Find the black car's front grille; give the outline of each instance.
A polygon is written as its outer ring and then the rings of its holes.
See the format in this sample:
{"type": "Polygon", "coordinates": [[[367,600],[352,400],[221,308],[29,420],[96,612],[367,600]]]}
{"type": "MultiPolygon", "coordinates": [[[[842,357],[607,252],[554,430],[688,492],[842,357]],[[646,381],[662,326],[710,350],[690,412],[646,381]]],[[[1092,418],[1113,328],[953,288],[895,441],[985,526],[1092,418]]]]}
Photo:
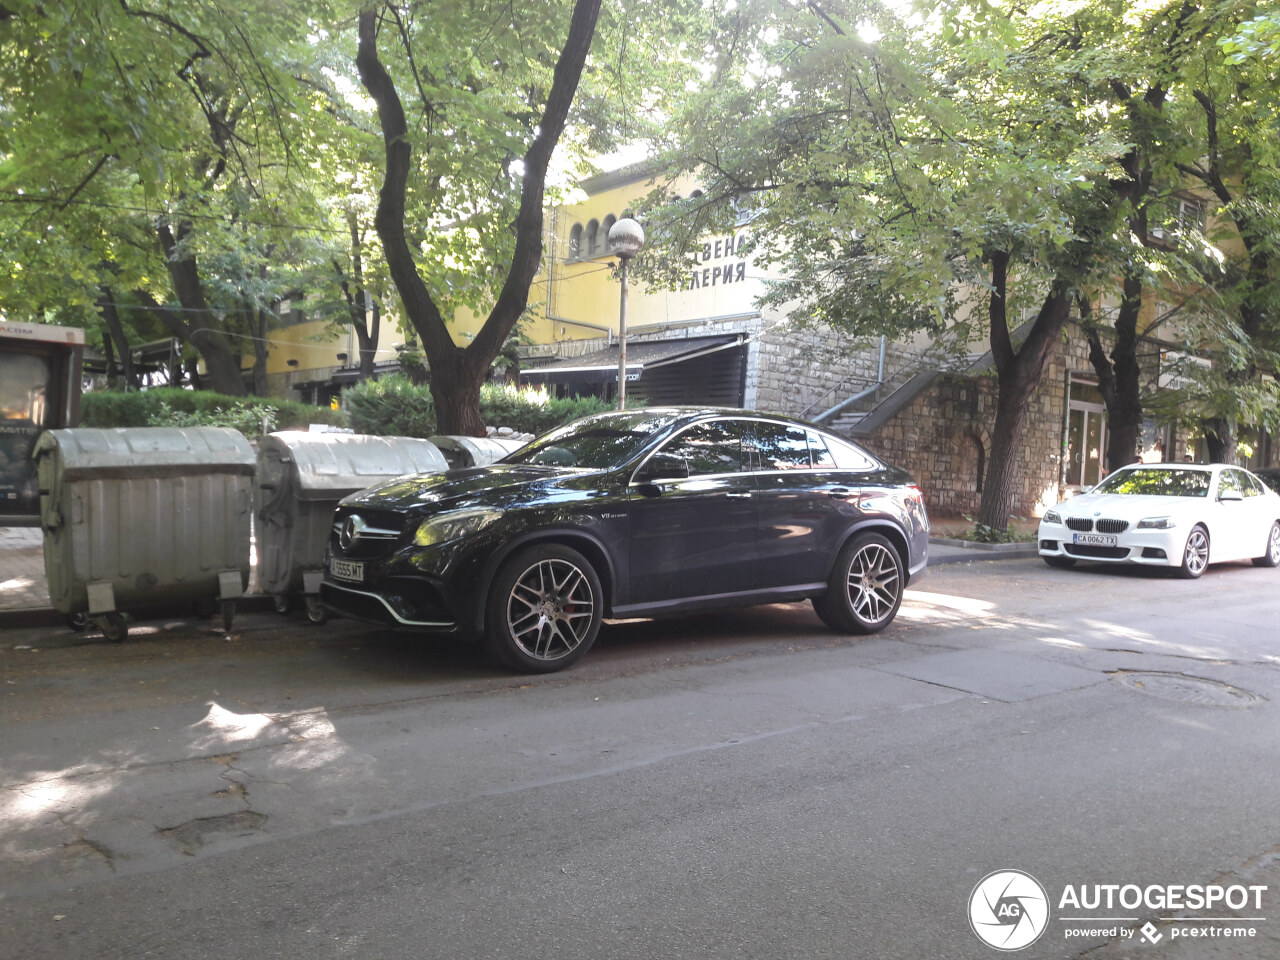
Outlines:
{"type": "Polygon", "coordinates": [[[405,531],[406,515],[397,512],[358,509],[337,511],[329,538],[330,549],[334,556],[355,559],[375,559],[388,555],[409,539],[405,531]],[[358,517],[361,522],[359,533],[344,544],[341,533],[344,524],[350,517],[358,517]]]}

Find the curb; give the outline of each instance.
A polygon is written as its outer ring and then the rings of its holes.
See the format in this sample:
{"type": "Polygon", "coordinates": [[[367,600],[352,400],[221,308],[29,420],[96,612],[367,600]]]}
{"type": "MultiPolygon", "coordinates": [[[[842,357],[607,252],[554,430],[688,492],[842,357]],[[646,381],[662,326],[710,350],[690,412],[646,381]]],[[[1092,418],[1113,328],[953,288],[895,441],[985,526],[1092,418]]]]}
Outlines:
{"type": "Polygon", "coordinates": [[[1031,558],[1038,556],[1038,544],[1031,542],[992,544],[945,538],[930,538],[929,542],[931,550],[928,563],[930,567],[950,563],[1031,558]],[[945,547],[945,551],[935,554],[932,547],[945,547]]]}

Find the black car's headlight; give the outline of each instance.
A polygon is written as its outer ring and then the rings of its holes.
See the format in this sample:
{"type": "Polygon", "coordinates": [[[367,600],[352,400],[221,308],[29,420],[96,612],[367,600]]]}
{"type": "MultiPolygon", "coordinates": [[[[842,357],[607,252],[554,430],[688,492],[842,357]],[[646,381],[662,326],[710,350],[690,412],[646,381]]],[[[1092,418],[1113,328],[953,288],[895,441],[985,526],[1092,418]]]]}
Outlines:
{"type": "Polygon", "coordinates": [[[419,526],[414,536],[414,542],[420,546],[430,546],[474,535],[498,519],[503,511],[488,509],[471,509],[439,514],[423,521],[419,526]]]}

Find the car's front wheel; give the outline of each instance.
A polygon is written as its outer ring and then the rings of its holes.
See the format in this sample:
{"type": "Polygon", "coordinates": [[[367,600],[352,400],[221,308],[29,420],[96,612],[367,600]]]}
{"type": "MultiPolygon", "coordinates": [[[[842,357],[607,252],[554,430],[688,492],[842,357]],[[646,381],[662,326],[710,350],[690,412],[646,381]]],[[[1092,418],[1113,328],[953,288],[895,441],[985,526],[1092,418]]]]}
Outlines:
{"type": "Polygon", "coordinates": [[[881,630],[893,620],[900,605],[905,587],[905,577],[902,560],[891,542],[879,534],[867,533],[855,537],[844,546],[838,555],[825,593],[811,600],[820,618],[832,629],[847,633],[868,634],[881,630]]]}
{"type": "Polygon", "coordinates": [[[543,544],[521,551],[504,563],[494,580],[487,599],[484,642],[489,655],[500,664],[523,672],[538,673],[560,670],[577,661],[594,644],[603,616],[603,592],[599,578],[590,562],[576,550],[559,544],[543,544]]]}
{"type": "Polygon", "coordinates": [[[1263,556],[1254,558],[1252,562],[1255,566],[1272,567],[1280,566],[1280,522],[1273,522],[1268,535],[1267,548],[1263,556]]]}
{"type": "Polygon", "coordinates": [[[1182,577],[1192,579],[1199,578],[1207,568],[1210,551],[1210,543],[1208,531],[1203,525],[1197,524],[1190,532],[1184,550],[1183,559],[1179,572],[1182,577]]]}

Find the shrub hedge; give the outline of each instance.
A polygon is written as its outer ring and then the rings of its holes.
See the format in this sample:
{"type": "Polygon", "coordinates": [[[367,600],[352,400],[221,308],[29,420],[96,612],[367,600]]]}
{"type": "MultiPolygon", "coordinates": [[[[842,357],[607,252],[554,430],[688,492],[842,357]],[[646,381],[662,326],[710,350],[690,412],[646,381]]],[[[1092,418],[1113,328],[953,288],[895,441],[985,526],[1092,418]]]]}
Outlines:
{"type": "Polygon", "coordinates": [[[345,413],[298,402],[259,397],[232,397],[208,391],[195,391],[176,388],[155,388],[143,392],[91,391],[83,395],[81,403],[81,425],[103,428],[155,426],[230,426],[253,438],[261,436],[264,416],[269,430],[305,427],[312,423],[347,426],[345,413]]]}
{"type": "MultiPolygon", "coordinates": [[[[429,387],[415,385],[401,374],[360,382],[343,395],[351,427],[359,433],[427,437],[438,433],[429,387]]],[[[579,417],[612,409],[612,405],[597,398],[554,398],[541,389],[528,387],[521,389],[506,384],[485,384],[481,390],[480,413],[486,425],[511,428],[517,432],[537,434],[579,417]]]]}

